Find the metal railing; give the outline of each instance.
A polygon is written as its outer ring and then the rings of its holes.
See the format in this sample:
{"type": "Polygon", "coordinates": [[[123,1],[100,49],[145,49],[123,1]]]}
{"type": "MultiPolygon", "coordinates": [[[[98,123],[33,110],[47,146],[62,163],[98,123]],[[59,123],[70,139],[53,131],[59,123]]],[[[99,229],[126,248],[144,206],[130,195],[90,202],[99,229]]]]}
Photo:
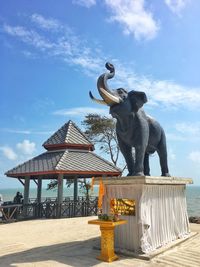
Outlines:
{"type": "Polygon", "coordinates": [[[86,197],[80,197],[75,201],[68,198],[64,199],[63,204],[58,204],[57,200],[50,199],[46,201],[39,203],[35,202],[31,202],[27,204],[14,204],[4,205],[0,207],[0,210],[2,214],[1,222],[9,222],[21,220],[41,218],[68,218],[75,217],[92,216],[97,215],[97,206],[98,198],[96,197],[84,198],[86,197]]]}
{"type": "MultiPolygon", "coordinates": [[[[41,202],[46,202],[57,201],[57,197],[42,197],[41,200],[41,202]]],[[[72,196],[66,196],[68,197],[63,197],[63,201],[69,201],[69,200],[73,201],[74,199],[74,197],[72,196]]],[[[85,196],[78,196],[77,200],[82,201],[87,199],[87,197],[85,196]]],[[[37,202],[37,198],[29,198],[29,203],[33,203],[37,202]]],[[[90,196],[89,199],[92,200],[96,199],[98,197],[96,196],[90,196]]]]}

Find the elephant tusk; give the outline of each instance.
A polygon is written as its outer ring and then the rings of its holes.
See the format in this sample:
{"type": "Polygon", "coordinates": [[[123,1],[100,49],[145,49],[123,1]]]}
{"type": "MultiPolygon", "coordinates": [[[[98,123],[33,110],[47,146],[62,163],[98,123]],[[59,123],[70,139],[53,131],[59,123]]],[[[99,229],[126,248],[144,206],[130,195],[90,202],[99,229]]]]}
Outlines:
{"type": "Polygon", "coordinates": [[[89,95],[91,99],[95,102],[99,104],[107,105],[107,104],[104,100],[100,100],[96,98],[92,95],[91,91],[89,91],[89,95]]]}
{"type": "Polygon", "coordinates": [[[116,104],[122,102],[122,99],[120,97],[116,96],[115,96],[109,92],[104,89],[100,87],[99,89],[101,93],[102,98],[103,98],[108,105],[111,106],[114,104],[116,104]]]}

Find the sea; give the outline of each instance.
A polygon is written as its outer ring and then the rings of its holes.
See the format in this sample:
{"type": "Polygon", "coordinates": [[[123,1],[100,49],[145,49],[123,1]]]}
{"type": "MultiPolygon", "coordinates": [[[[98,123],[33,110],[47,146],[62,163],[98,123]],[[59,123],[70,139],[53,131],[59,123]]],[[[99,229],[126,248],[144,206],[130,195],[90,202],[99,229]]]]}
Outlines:
{"type": "MultiPolygon", "coordinates": [[[[191,216],[199,216],[200,218],[200,186],[187,186],[186,189],[187,206],[188,210],[188,215],[191,216]]],[[[14,197],[18,191],[22,193],[23,195],[23,191],[22,188],[12,188],[8,189],[0,189],[0,193],[3,197],[3,201],[11,201],[15,198],[14,197]]],[[[47,190],[43,187],[42,194],[42,199],[49,198],[53,198],[57,197],[57,190],[47,190]]],[[[63,197],[73,196],[73,187],[69,188],[64,188],[63,193],[63,197]]],[[[36,198],[37,194],[37,189],[35,188],[30,188],[30,198],[36,198]]],[[[90,194],[93,196],[97,196],[98,194],[98,187],[94,187],[94,191],[90,194]]],[[[80,196],[84,196],[84,192],[81,190],[79,190],[78,195],[80,196]]]]}

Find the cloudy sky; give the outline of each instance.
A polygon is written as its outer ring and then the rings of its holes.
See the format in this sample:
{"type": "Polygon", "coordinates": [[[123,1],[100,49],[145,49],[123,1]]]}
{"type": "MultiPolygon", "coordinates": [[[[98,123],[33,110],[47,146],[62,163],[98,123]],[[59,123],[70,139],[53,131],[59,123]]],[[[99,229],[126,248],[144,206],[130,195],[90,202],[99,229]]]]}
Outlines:
{"type": "MultiPolygon", "coordinates": [[[[0,84],[1,91],[0,104],[1,121],[0,126],[0,188],[15,187],[19,182],[4,177],[5,171],[44,151],[41,145],[50,135],[70,119],[81,127],[80,122],[88,112],[95,112],[108,115],[110,111],[105,107],[92,103],[87,93],[90,89],[97,97],[96,78],[105,71],[104,65],[106,61],[112,62],[116,69],[116,77],[109,83],[112,88],[123,87],[129,90],[141,90],[146,92],[149,101],[144,107],[146,112],[157,119],[164,127],[167,137],[170,173],[174,176],[193,178],[196,185],[200,185],[200,48],[200,1],[190,0],[93,0],[61,0],[57,2],[52,0],[34,1],[22,0],[18,1],[0,0],[0,84]]],[[[151,157],[152,175],[160,175],[158,160],[157,156],[151,157]]]]}

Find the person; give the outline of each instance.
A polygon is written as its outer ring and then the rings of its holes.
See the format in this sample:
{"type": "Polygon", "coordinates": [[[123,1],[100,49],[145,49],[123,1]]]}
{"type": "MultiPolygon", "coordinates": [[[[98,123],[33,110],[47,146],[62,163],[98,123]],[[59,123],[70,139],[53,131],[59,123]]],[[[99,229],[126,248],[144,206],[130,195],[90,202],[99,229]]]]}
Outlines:
{"type": "Polygon", "coordinates": [[[21,193],[19,192],[17,192],[15,197],[14,198],[13,202],[17,204],[21,204],[22,202],[23,197],[21,193]]]}
{"type": "Polygon", "coordinates": [[[3,205],[3,198],[1,194],[0,195],[0,221],[2,221],[2,219],[3,215],[1,206],[3,205]]]}

